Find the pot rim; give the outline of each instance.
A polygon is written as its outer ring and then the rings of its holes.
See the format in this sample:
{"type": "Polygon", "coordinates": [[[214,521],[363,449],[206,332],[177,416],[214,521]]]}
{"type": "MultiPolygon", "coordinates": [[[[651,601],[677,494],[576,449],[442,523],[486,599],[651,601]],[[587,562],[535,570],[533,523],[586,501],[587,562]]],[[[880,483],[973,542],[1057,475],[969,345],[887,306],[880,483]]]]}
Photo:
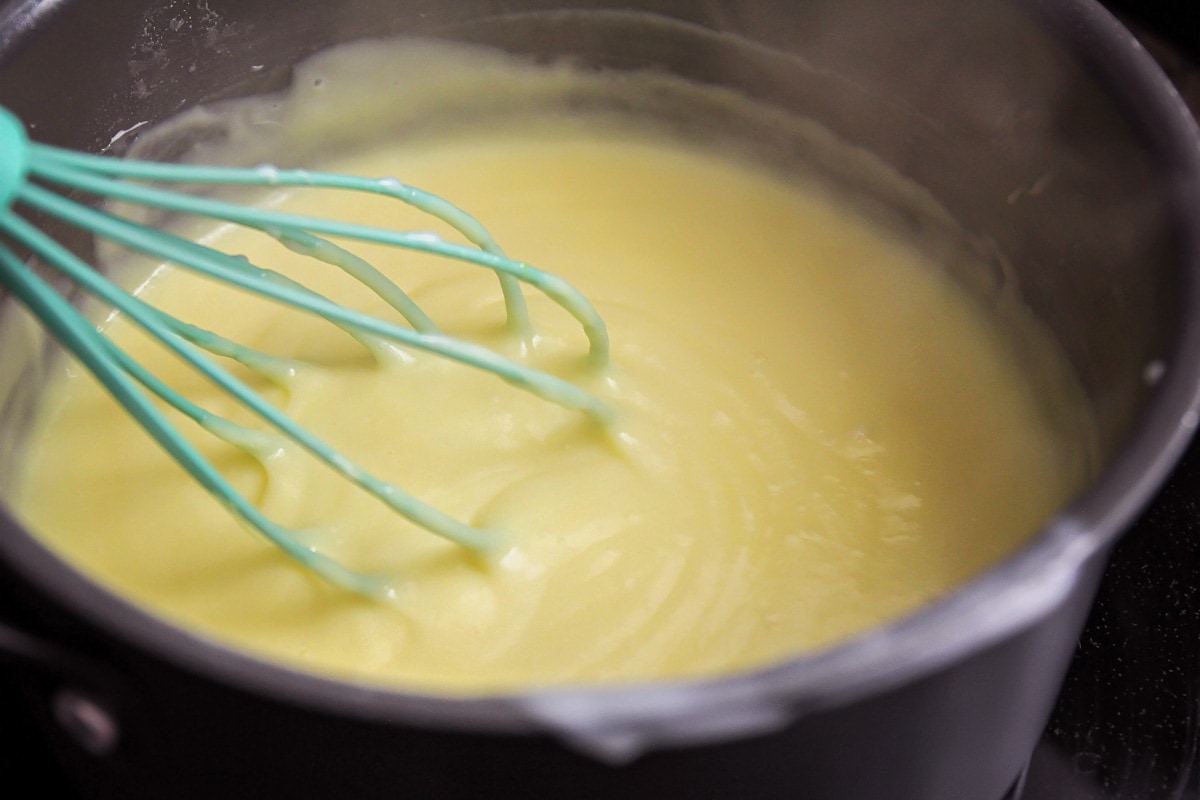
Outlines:
{"type": "Polygon", "coordinates": [[[783,726],[802,714],[878,693],[936,671],[1028,627],[1059,606],[1074,589],[1085,566],[1106,552],[1158,489],[1185,450],[1200,421],[1200,214],[1188,215],[1188,209],[1200,209],[1200,129],[1167,77],[1131,33],[1095,0],[1013,0],[1040,22],[1095,73],[1160,158],[1179,227],[1182,283],[1179,287],[1180,327],[1171,352],[1163,355],[1166,369],[1136,430],[1095,482],[1016,553],[944,597],[897,620],[817,652],[788,658],[774,665],[720,677],[603,685],[569,685],[520,691],[465,695],[357,684],[307,673],[255,658],[156,618],[87,578],[28,534],[4,507],[0,555],[30,585],[107,634],[181,670],[286,703],[367,720],[411,723],[429,727],[515,733],[556,728],[568,738],[611,734],[612,747],[600,745],[601,754],[621,761],[656,742],[728,737],[783,726]],[[706,732],[698,718],[728,715],[735,708],[740,715],[734,725],[706,732]],[[642,739],[621,739],[652,718],[655,728],[642,739]]]}

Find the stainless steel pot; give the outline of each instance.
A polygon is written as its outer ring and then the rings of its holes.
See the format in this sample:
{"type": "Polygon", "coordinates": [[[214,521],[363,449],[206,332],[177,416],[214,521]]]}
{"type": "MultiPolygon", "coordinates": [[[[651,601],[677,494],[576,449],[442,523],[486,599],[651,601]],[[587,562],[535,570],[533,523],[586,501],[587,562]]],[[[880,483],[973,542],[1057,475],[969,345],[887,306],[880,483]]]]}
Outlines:
{"type": "MultiPolygon", "coordinates": [[[[402,33],[487,43],[545,58],[564,54],[614,69],[654,67],[741,91],[823,125],[923,186],[1014,274],[1029,306],[1057,338],[1085,388],[1099,425],[1102,466],[1092,485],[1018,553],[951,596],[919,613],[835,648],[741,677],[629,687],[584,687],[467,699],[390,692],[331,682],[254,661],[163,624],[93,584],[52,556],[5,514],[0,539],[0,574],[13,619],[0,626],[0,664],[21,672],[27,701],[84,795],[100,797],[481,796],[520,791],[537,796],[803,797],[807,800],[998,800],[1016,782],[1048,715],[1110,547],[1165,475],[1197,427],[1200,340],[1200,135],[1166,80],[1133,40],[1101,7],[1087,0],[737,1],[365,0],[210,0],[108,4],[26,0],[0,10],[0,101],[28,121],[43,142],[104,150],[134,123],[158,120],[196,102],[276,88],[296,61],[335,42],[402,33]]],[[[20,454],[21,421],[36,399],[43,351],[8,339],[0,347],[14,377],[1,385],[3,474],[20,454]]],[[[786,159],[787,140],[762,141],[786,159]]]]}

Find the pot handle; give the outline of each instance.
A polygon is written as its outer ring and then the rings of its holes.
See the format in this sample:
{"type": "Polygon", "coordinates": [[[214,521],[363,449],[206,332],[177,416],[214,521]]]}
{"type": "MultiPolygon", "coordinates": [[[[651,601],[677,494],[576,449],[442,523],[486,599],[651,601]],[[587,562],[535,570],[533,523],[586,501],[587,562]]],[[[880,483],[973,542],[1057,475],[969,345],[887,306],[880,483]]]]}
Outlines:
{"type": "Polygon", "coordinates": [[[122,739],[122,729],[116,709],[115,696],[129,697],[128,693],[117,691],[121,683],[111,670],[90,658],[70,650],[56,643],[22,631],[0,620],[0,669],[38,675],[49,682],[48,700],[50,717],[80,748],[94,756],[106,756],[116,751],[122,739]]]}

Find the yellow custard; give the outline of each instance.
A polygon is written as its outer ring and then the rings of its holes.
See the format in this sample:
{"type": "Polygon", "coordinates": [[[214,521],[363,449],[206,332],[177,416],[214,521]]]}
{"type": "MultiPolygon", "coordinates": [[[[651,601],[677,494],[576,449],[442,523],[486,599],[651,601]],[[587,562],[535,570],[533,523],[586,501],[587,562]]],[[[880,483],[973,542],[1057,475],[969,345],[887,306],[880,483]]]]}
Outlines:
{"type": "MultiPolygon", "coordinates": [[[[320,582],[233,520],[154,444],[79,367],[68,365],[49,396],[15,504],[27,523],[70,562],[155,613],[227,644],[303,669],[387,685],[468,693],[534,685],[711,675],[757,666],[844,639],[928,603],[1013,550],[1070,496],[1082,479],[1076,444],[1049,421],[1052,417],[996,322],[919,250],[817,187],[784,180],[762,166],[638,127],[532,116],[480,130],[364,150],[316,168],[367,175],[392,175],[453,200],[485,223],[508,253],[568,279],[599,308],[613,337],[612,365],[602,371],[586,368],[583,333],[565,313],[529,292],[536,337],[522,341],[505,331],[502,299],[495,277],[472,267],[384,250],[364,250],[446,330],[587,386],[618,412],[611,431],[471,369],[397,347],[380,359],[330,325],[164,267],[140,289],[141,296],[174,315],[260,349],[310,362],[286,387],[259,387],[289,414],[373,471],[456,517],[495,531],[503,545],[483,560],[408,524],[298,451],[257,461],[180,423],[220,468],[278,522],[312,530],[312,544],[355,567],[396,576],[393,603],[371,602],[320,582]]],[[[280,271],[338,299],[393,319],[377,300],[334,270],[239,229],[197,231],[203,243],[280,271]]],[[[280,193],[262,203],[398,228],[441,228],[395,205],[357,198],[280,193]]],[[[232,405],[117,318],[104,323],[110,336],[215,412],[232,405]]]]}

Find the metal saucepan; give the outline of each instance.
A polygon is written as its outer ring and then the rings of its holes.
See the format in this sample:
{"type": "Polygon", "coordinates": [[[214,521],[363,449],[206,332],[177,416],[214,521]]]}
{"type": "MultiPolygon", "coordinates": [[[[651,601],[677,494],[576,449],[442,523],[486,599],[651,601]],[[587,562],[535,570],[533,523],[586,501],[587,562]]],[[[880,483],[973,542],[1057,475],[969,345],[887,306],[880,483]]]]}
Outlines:
{"type": "MultiPolygon", "coordinates": [[[[160,120],[199,101],[278,88],[298,59],[337,42],[400,34],[464,40],[618,69],[654,67],[737,90],[814,120],[924,187],[974,236],[1010,264],[1030,310],[1052,331],[1079,376],[1098,420],[1101,467],[1087,490],[1012,557],[932,607],[834,648],[740,677],[643,686],[565,689],[463,699],[370,689],[300,674],[227,651],[156,620],[87,580],[50,554],[5,514],[0,533],[0,580],[9,617],[0,627],[0,666],[19,676],[25,699],[83,794],[99,797],[489,796],[518,791],[537,797],[801,797],[807,800],[997,800],[1015,784],[1049,714],[1111,545],[1164,477],[1196,428],[1200,328],[1200,135],[1167,81],[1127,32],[1091,0],[917,0],[900,4],[871,0],[491,0],[135,0],[107,3],[23,0],[0,9],[0,101],[28,121],[42,141],[98,151],[136,122],[160,120]]],[[[27,410],[36,402],[43,351],[10,339],[0,343],[6,377],[1,383],[0,478],[12,468],[27,410]]]]}

